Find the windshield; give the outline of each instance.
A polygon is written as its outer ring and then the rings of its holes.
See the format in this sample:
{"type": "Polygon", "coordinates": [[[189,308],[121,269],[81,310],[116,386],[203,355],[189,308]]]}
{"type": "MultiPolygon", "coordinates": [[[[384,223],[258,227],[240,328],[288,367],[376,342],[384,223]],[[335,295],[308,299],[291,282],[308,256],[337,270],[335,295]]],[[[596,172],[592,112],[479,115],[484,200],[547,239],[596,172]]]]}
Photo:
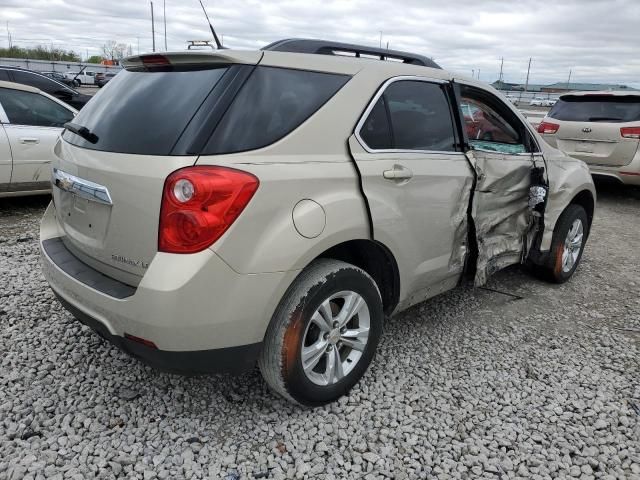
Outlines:
{"type": "Polygon", "coordinates": [[[72,144],[86,148],[112,152],[154,155],[169,155],[174,145],[187,125],[207,96],[226,72],[226,67],[193,70],[173,71],[123,71],[114,78],[84,106],[73,122],[86,128],[98,138],[96,142],[89,142],[84,138],[67,130],[63,133],[63,138],[72,144]]]}
{"type": "Polygon", "coordinates": [[[588,95],[582,96],[565,96],[559,99],[548,115],[550,117],[559,120],[565,121],[588,122],[604,122],[619,123],[640,121],[640,96],[588,95]]]}

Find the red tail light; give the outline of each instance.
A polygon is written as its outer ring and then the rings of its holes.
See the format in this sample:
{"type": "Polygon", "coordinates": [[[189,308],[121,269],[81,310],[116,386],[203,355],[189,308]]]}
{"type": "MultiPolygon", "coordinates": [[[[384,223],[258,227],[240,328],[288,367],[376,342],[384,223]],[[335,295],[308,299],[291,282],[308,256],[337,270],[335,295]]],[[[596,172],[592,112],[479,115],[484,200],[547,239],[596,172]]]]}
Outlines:
{"type": "Polygon", "coordinates": [[[172,173],[165,181],[160,216],[158,250],[162,252],[175,253],[196,253],[212,245],[234,222],[249,202],[258,188],[259,182],[257,178],[249,173],[229,168],[213,166],[195,166],[185,168],[172,173]]]}
{"type": "Polygon", "coordinates": [[[559,130],[560,126],[560,125],[554,123],[548,122],[544,122],[544,121],[539,124],[539,125],[537,129],[537,132],[541,134],[554,134],[559,130]]]}
{"type": "Polygon", "coordinates": [[[622,127],[620,130],[621,136],[624,138],[640,139],[640,127],[622,127]]]}

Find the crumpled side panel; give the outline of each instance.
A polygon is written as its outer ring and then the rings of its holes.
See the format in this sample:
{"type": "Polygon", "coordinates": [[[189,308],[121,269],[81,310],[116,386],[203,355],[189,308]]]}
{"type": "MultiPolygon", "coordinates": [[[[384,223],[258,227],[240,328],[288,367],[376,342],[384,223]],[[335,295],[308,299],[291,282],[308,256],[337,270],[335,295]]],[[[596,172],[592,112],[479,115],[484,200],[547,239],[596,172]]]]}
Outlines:
{"type": "Polygon", "coordinates": [[[452,214],[451,223],[454,228],[453,246],[448,266],[451,273],[458,273],[463,271],[468,251],[468,208],[473,187],[473,177],[469,177],[465,183],[462,189],[460,198],[456,204],[456,211],[452,214]]]}
{"type": "Polygon", "coordinates": [[[481,154],[470,152],[477,174],[477,182],[473,200],[472,213],[475,223],[478,246],[478,256],[475,280],[475,286],[486,284],[487,278],[497,271],[509,265],[520,263],[528,248],[532,239],[531,230],[533,219],[528,203],[531,183],[531,171],[533,163],[525,157],[520,161],[493,154],[481,154]]]}

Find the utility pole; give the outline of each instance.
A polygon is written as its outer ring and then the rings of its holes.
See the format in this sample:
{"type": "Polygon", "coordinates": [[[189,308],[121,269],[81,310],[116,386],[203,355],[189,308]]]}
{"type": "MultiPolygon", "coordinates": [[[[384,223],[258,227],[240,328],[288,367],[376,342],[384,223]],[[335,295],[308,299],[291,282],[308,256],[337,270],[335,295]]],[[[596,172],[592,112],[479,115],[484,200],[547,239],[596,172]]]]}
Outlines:
{"type": "Polygon", "coordinates": [[[10,51],[12,47],[12,41],[11,34],[9,28],[9,21],[7,21],[6,24],[7,31],[8,45],[10,51]]]}
{"type": "Polygon", "coordinates": [[[472,78],[475,78],[475,69],[472,69],[472,78]]]}
{"type": "Polygon", "coordinates": [[[528,91],[529,80],[532,58],[530,58],[529,61],[528,67],[526,80],[525,87],[525,92],[528,91]]]}
{"type": "Polygon", "coordinates": [[[380,33],[379,47],[382,48],[382,37],[383,33],[381,30],[380,33]]]}
{"type": "Polygon", "coordinates": [[[570,80],[571,80],[572,70],[570,69],[568,78],[567,82],[566,89],[569,90],[570,80]]]}
{"type": "Polygon", "coordinates": [[[156,51],[155,46],[155,35],[154,16],[153,3],[151,0],[150,4],[151,8],[151,13],[152,33],[152,51],[154,52],[156,51]]]}
{"type": "Polygon", "coordinates": [[[501,62],[499,78],[499,82],[503,83],[503,67],[504,59],[505,58],[501,57],[501,62]]]}
{"type": "Polygon", "coordinates": [[[167,33],[166,14],[166,0],[163,0],[163,9],[164,29],[164,35],[165,51],[168,51],[167,42],[167,33]]]}
{"type": "Polygon", "coordinates": [[[478,69],[477,78],[479,81],[480,79],[480,69],[478,69]]]}
{"type": "Polygon", "coordinates": [[[137,36],[137,53],[139,56],[140,52],[140,38],[141,37],[137,36]]]}

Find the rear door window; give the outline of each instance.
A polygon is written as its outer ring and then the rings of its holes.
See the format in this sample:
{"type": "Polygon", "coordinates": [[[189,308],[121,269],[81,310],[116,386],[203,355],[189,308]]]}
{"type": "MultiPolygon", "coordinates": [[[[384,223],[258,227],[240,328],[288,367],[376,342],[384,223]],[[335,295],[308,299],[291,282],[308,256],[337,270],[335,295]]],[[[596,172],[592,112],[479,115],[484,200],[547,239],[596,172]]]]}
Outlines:
{"type": "Polygon", "coordinates": [[[630,96],[595,95],[567,96],[562,97],[555,105],[547,116],[562,121],[589,122],[607,122],[614,123],[633,122],[640,121],[640,96],[630,96]]]}
{"type": "Polygon", "coordinates": [[[237,95],[227,112],[218,125],[204,150],[204,154],[230,153],[257,149],[274,143],[295,129],[314,113],[325,103],[351,78],[344,75],[271,67],[258,66],[237,95]]]}
{"type": "Polygon", "coordinates": [[[208,95],[228,69],[222,68],[193,69],[173,71],[123,71],[109,82],[109,89],[101,90],[81,110],[74,122],[89,129],[98,139],[96,143],[91,143],[79,136],[68,131],[64,131],[63,138],[73,144],[81,147],[103,151],[138,154],[157,155],[169,155],[174,145],[189,122],[208,95]]]}
{"type": "Polygon", "coordinates": [[[73,120],[73,113],[59,104],[40,94],[10,89],[0,88],[0,102],[11,124],[47,127],[61,127],[67,122],[73,120]]]}
{"type": "Polygon", "coordinates": [[[430,151],[455,151],[456,140],[454,124],[449,103],[442,84],[408,80],[395,81],[388,86],[367,117],[359,133],[362,140],[370,149],[379,150],[384,149],[430,151]]]}

